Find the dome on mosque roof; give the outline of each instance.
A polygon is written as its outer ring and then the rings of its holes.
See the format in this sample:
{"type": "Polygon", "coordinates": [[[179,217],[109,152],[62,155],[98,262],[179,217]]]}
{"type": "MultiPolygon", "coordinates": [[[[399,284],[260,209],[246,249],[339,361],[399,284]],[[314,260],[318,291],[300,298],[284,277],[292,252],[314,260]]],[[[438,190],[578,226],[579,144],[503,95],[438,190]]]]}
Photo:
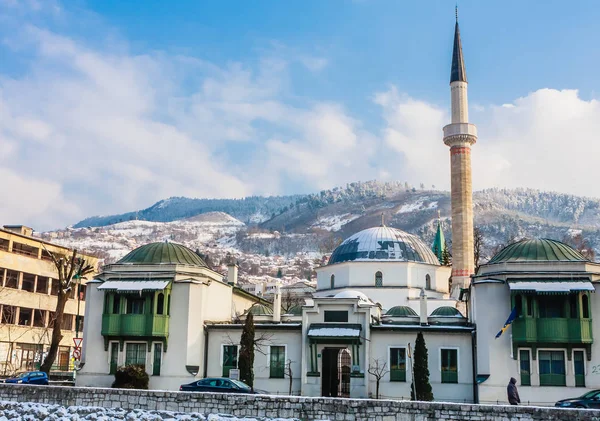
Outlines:
{"type": "Polygon", "coordinates": [[[300,315],[302,315],[302,305],[295,305],[291,307],[285,312],[285,314],[297,316],[300,315]]]}
{"type": "Polygon", "coordinates": [[[169,242],[157,242],[144,245],[133,250],[117,262],[117,264],[151,265],[160,264],[174,264],[203,267],[207,267],[206,263],[194,252],[190,249],[182,245],[169,242]]]}
{"type": "Polygon", "coordinates": [[[458,317],[462,318],[464,317],[460,312],[459,310],[453,307],[447,306],[441,306],[443,307],[439,307],[432,312],[430,317],[458,317]]]}
{"type": "Polygon", "coordinates": [[[348,290],[340,292],[333,297],[335,298],[355,299],[357,298],[362,301],[369,301],[369,299],[366,295],[359,291],[353,290],[348,290]]]}
{"type": "Polygon", "coordinates": [[[440,265],[439,260],[429,247],[426,245],[416,236],[397,229],[385,226],[378,226],[380,227],[369,228],[355,234],[343,241],[334,251],[329,260],[329,265],[343,262],[354,261],[408,261],[425,263],[435,265],[440,265]]]}
{"type": "Polygon", "coordinates": [[[582,254],[567,244],[555,240],[547,239],[525,239],[507,246],[499,252],[488,262],[489,264],[511,262],[549,261],[554,262],[584,262],[589,261],[582,254]]]}
{"type": "Polygon", "coordinates": [[[249,309],[249,313],[252,313],[254,317],[255,316],[269,316],[273,315],[273,311],[272,308],[265,305],[259,304],[255,304],[249,309]]]}
{"type": "Polygon", "coordinates": [[[405,306],[395,306],[388,310],[385,314],[385,316],[394,317],[418,317],[418,315],[411,307],[405,306]]]}

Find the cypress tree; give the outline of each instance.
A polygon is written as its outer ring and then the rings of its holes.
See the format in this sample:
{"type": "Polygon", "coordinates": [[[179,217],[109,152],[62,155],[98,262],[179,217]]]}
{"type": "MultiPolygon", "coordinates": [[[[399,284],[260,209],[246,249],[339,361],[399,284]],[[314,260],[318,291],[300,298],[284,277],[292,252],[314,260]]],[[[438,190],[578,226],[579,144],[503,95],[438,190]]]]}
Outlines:
{"type": "Polygon", "coordinates": [[[249,385],[253,390],[253,384],[254,376],[253,372],[254,354],[255,331],[254,329],[253,314],[248,312],[245,322],[241,337],[239,359],[240,380],[249,385]]]}
{"type": "Polygon", "coordinates": [[[431,386],[429,380],[428,357],[428,352],[422,332],[419,332],[416,339],[413,357],[413,361],[414,383],[411,383],[411,399],[421,401],[431,401],[434,399],[431,386]],[[415,383],[416,385],[416,399],[415,396],[415,383]]]}

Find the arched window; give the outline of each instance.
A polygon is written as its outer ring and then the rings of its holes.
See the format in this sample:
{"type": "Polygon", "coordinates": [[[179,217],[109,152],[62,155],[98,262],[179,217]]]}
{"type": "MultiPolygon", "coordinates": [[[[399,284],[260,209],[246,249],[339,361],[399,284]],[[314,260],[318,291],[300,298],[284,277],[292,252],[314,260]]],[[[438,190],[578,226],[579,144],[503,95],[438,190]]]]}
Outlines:
{"type": "Polygon", "coordinates": [[[383,275],[381,271],[377,271],[375,275],[375,285],[376,287],[380,287],[383,286],[383,275]]]}
{"type": "Polygon", "coordinates": [[[431,288],[431,278],[429,274],[427,274],[425,279],[426,281],[425,289],[426,288],[428,290],[432,289],[431,288]]]}
{"type": "Polygon", "coordinates": [[[159,293],[157,299],[157,315],[163,315],[164,313],[164,295],[163,293],[159,293]]]}
{"type": "Polygon", "coordinates": [[[533,297],[530,295],[528,295],[526,299],[527,309],[527,316],[533,316],[533,297]]]}
{"type": "Polygon", "coordinates": [[[330,278],[330,288],[333,289],[335,288],[335,276],[333,273],[330,278]]]}
{"type": "Polygon", "coordinates": [[[582,308],[583,318],[590,318],[589,299],[587,295],[583,295],[582,298],[582,308]]]}

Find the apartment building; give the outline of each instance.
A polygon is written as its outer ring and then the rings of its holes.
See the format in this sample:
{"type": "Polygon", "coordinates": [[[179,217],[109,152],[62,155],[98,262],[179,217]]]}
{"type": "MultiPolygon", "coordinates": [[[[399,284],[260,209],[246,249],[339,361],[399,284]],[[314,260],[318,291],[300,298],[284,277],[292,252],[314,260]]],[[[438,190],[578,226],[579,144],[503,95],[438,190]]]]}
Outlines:
{"type": "MultiPolygon", "coordinates": [[[[46,242],[34,237],[32,229],[24,226],[4,226],[0,232],[0,375],[4,376],[39,368],[49,347],[55,317],[54,312],[57,304],[58,284],[56,280],[56,269],[49,253],[69,255],[73,252],[68,248],[46,242]]],[[[73,371],[72,353],[74,348],[73,338],[77,335],[82,336],[83,316],[85,309],[86,279],[80,279],[77,287],[72,289],[65,307],[65,316],[63,320],[63,336],[56,361],[52,371],[58,374],[73,371]]],[[[94,266],[98,268],[98,259],[90,256],[82,256],[94,266]]]]}

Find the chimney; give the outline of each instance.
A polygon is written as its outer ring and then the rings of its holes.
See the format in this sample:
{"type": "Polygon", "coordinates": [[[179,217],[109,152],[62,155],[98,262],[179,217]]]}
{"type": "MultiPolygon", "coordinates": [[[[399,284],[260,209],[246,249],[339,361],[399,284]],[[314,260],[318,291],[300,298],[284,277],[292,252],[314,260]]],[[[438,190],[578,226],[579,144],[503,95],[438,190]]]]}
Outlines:
{"type": "Polygon", "coordinates": [[[235,263],[231,263],[229,264],[228,265],[227,280],[228,284],[233,286],[237,286],[238,280],[238,265],[235,263]]]}
{"type": "Polygon", "coordinates": [[[280,287],[279,283],[278,283],[275,288],[273,304],[273,322],[278,323],[281,321],[281,294],[280,287]]]}
{"type": "Polygon", "coordinates": [[[421,289],[420,298],[420,324],[423,325],[428,325],[428,317],[427,300],[427,296],[425,293],[424,289],[421,289]]]}

